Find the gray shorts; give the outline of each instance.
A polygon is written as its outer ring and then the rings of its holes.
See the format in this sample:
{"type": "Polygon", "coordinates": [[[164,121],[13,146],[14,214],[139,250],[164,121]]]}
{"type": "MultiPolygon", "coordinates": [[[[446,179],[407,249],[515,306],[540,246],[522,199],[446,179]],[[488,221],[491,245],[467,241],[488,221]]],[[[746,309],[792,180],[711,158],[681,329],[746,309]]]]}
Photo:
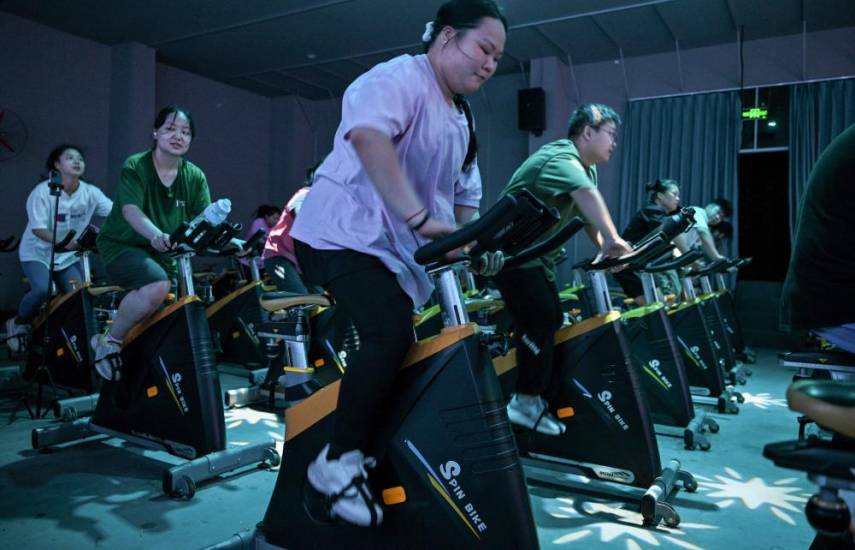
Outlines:
{"type": "Polygon", "coordinates": [[[171,281],[175,276],[172,267],[171,258],[165,255],[152,253],[141,248],[128,248],[111,262],[104,265],[108,280],[110,284],[119,286],[128,291],[135,290],[152,283],[162,281],[171,281]]]}

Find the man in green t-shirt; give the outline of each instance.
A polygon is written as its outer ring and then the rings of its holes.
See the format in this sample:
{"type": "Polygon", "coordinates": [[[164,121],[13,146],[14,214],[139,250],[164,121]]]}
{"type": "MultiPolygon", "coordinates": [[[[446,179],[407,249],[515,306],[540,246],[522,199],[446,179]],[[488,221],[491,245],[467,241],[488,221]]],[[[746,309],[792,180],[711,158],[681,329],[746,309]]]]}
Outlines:
{"type": "MultiPolygon", "coordinates": [[[[583,104],[570,116],[568,138],[546,144],[526,160],[513,176],[501,196],[528,190],[548,206],[558,208],[562,221],[542,237],[547,240],[576,215],[586,219],[586,231],[603,256],[618,256],[630,251],[630,246],[618,235],[605,202],[597,189],[597,164],[608,161],[616,145],[620,117],[612,108],[601,104],[583,104]]],[[[555,263],[560,253],[560,247],[518,267],[500,272],[495,280],[516,327],[514,335],[519,373],[516,391],[508,406],[508,415],[511,422],[550,435],[558,435],[565,431],[565,426],[551,414],[543,397],[550,379],[553,363],[553,336],[563,321],[555,278],[555,263]]]]}
{"type": "Polygon", "coordinates": [[[190,220],[203,211],[211,202],[205,173],[184,158],[194,137],[194,123],[188,111],[180,106],[170,106],[161,110],[155,119],[153,134],[155,144],[153,149],[133,155],[126,160],[122,168],[116,201],[98,237],[98,248],[110,282],[129,291],[121,302],[109,332],[93,337],[91,344],[95,352],[95,366],[100,375],[109,380],[119,380],[121,376],[120,352],[123,339],[135,325],[156,311],[164,301],[176,273],[175,260],[167,254],[173,246],[168,237],[184,222],[190,220]]]}

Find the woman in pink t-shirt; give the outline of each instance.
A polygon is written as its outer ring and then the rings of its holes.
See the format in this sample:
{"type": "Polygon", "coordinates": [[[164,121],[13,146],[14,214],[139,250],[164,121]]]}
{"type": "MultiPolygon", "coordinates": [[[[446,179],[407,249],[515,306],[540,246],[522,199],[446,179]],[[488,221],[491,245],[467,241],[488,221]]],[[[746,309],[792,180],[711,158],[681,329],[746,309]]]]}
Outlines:
{"type": "Polygon", "coordinates": [[[335,136],[333,149],[320,167],[291,231],[305,282],[324,286],[334,297],[338,309],[352,321],[360,338],[360,349],[348,355],[348,367],[341,382],[332,439],[308,468],[309,486],[329,500],[333,517],[358,525],[378,525],[383,515],[365,480],[365,469],[373,460],[365,457],[376,448],[376,431],[393,379],[413,341],[412,310],[426,301],[433,289],[423,267],[414,262],[413,252],[432,239],[446,235],[473,217],[481,200],[481,183],[475,155],[477,149],[472,116],[464,96],[477,92],[494,73],[505,44],[507,22],[493,0],[453,0],[443,4],[423,35],[426,55],[403,55],[374,67],[349,85],[342,100],[342,119],[335,136]]]}

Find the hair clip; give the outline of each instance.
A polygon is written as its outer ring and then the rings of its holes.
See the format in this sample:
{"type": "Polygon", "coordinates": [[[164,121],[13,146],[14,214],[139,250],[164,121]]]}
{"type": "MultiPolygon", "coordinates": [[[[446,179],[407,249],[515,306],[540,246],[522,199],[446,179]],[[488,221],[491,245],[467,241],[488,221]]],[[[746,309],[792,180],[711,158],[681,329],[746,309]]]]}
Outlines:
{"type": "Polygon", "coordinates": [[[434,25],[433,20],[425,24],[425,30],[421,38],[423,43],[427,43],[431,40],[433,33],[434,29],[434,25]]]}

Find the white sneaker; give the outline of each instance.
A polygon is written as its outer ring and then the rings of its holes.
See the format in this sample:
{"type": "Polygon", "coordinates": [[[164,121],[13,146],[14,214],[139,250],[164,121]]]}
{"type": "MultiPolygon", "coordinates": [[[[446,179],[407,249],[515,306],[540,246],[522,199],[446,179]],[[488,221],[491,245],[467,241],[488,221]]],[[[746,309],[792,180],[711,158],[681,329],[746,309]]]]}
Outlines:
{"type": "Polygon", "coordinates": [[[121,355],[121,345],[104,334],[98,334],[93,336],[90,342],[91,347],[94,352],[94,365],[98,374],[108,381],[119,381],[121,378],[121,368],[122,364],[121,355]]]}
{"type": "Polygon", "coordinates": [[[327,460],[329,445],[326,445],[315,460],[309,465],[307,473],[309,483],[318,492],[329,497],[331,517],[337,517],[349,523],[360,526],[375,526],[381,524],[383,517],[383,511],[372,495],[367,483],[366,467],[373,467],[376,463],[375,459],[364,456],[361,451],[355,450],[345,453],[336,460],[327,460]]]}
{"type": "Polygon", "coordinates": [[[523,394],[514,394],[507,407],[508,417],[511,423],[548,435],[558,436],[566,431],[566,426],[556,418],[549,410],[546,401],[539,395],[532,396],[523,394]]]}
{"type": "Polygon", "coordinates": [[[21,351],[23,346],[23,342],[20,336],[26,334],[28,328],[24,325],[19,325],[15,323],[15,317],[14,315],[8,319],[5,324],[6,332],[6,344],[13,353],[17,353],[21,351]]]}

